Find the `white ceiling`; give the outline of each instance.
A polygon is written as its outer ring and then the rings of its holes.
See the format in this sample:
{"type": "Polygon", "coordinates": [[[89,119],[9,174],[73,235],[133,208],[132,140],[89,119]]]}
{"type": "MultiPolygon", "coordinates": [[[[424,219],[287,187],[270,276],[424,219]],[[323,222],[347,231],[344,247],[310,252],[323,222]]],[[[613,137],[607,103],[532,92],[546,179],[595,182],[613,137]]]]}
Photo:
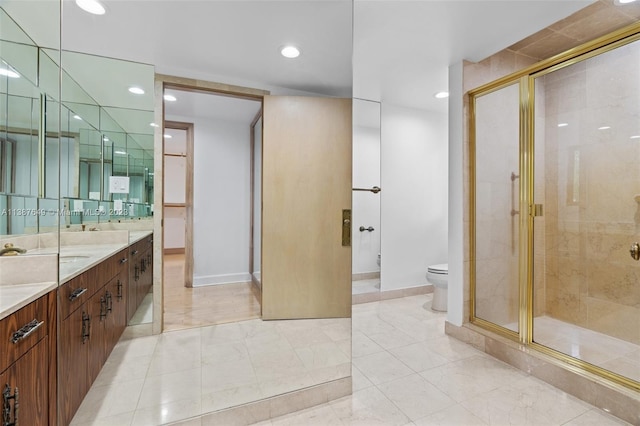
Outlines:
{"type": "MultiPolygon", "coordinates": [[[[257,1],[181,0],[104,0],[108,13],[102,16],[90,15],[76,7],[73,1],[65,0],[63,6],[63,49],[153,64],[157,72],[269,89],[276,93],[297,90],[333,96],[352,96],[442,112],[447,112],[447,102],[431,97],[436,91],[446,90],[448,83],[448,66],[464,59],[476,61],[494,53],[590,4],[593,0],[428,1],[322,0],[257,1]],[[293,43],[301,47],[303,54],[295,61],[279,56],[278,48],[285,43],[293,43]]],[[[1,4],[38,43],[46,46],[52,36],[52,1],[0,0],[1,4]]],[[[105,85],[111,79],[105,75],[105,85]]]]}

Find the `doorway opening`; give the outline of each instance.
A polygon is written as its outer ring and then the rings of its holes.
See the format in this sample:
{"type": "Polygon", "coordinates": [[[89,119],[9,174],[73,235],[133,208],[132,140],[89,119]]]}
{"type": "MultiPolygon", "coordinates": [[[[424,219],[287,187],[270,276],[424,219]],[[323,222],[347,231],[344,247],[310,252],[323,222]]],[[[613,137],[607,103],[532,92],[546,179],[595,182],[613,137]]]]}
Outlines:
{"type": "Polygon", "coordinates": [[[163,330],[168,331],[260,318],[260,205],[261,99],[241,97],[165,85],[164,96],[164,195],[163,206],[164,228],[163,249],[164,265],[163,330]]]}

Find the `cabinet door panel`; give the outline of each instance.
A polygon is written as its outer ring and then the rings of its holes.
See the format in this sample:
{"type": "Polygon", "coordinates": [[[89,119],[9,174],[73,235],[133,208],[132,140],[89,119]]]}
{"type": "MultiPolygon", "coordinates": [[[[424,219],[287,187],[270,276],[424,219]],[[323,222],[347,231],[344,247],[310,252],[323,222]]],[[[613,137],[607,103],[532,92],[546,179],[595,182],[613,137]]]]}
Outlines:
{"type": "Polygon", "coordinates": [[[90,326],[88,370],[89,388],[97,377],[106,360],[107,354],[107,325],[108,321],[106,307],[105,288],[101,288],[86,304],[90,317],[90,326]]]}
{"type": "MultiPolygon", "coordinates": [[[[48,385],[48,364],[47,359],[48,343],[48,337],[46,337],[18,360],[5,372],[2,384],[2,391],[7,383],[10,387],[12,395],[17,387],[19,391],[18,401],[19,405],[19,415],[16,424],[34,426],[47,425],[49,420],[48,385]]],[[[16,420],[13,412],[12,421],[16,420]]]]}
{"type": "Polygon", "coordinates": [[[89,388],[88,366],[89,338],[83,338],[83,334],[89,333],[89,317],[85,307],[83,306],[61,322],[59,338],[60,342],[60,350],[58,379],[59,385],[58,391],[60,403],[59,407],[60,411],[61,424],[69,424],[73,416],[80,405],[89,388]]]}

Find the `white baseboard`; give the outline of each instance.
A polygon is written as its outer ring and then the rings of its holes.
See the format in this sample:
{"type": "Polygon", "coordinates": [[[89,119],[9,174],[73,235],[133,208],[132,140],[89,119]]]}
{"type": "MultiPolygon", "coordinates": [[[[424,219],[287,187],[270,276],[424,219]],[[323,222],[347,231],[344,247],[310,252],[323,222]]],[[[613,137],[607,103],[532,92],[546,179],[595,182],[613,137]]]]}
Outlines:
{"type": "Polygon", "coordinates": [[[237,274],[224,274],[220,275],[198,276],[194,276],[193,281],[193,287],[199,287],[211,285],[216,285],[236,283],[242,283],[251,282],[252,280],[251,274],[247,273],[241,273],[237,274]]]}

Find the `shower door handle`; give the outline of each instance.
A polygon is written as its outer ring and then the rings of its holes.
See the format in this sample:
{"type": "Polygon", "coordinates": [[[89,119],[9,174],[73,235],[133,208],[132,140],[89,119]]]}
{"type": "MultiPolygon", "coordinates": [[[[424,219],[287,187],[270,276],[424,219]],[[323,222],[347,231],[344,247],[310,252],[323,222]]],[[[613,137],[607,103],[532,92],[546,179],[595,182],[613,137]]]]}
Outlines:
{"type": "Polygon", "coordinates": [[[640,244],[637,242],[632,243],[630,249],[630,254],[633,259],[637,261],[638,260],[640,260],[640,244]]]}

